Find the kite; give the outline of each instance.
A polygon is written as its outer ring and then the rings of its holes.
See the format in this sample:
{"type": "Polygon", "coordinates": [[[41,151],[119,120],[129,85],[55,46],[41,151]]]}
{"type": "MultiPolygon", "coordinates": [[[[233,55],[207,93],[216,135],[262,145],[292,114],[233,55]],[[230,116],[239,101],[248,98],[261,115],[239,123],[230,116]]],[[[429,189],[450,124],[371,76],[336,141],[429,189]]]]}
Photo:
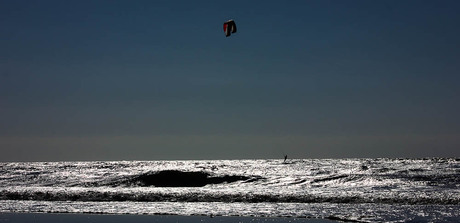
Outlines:
{"type": "Polygon", "coordinates": [[[228,37],[232,34],[230,33],[236,33],[237,30],[236,25],[234,21],[235,20],[229,20],[225,22],[224,21],[223,27],[226,37],[228,37]]]}

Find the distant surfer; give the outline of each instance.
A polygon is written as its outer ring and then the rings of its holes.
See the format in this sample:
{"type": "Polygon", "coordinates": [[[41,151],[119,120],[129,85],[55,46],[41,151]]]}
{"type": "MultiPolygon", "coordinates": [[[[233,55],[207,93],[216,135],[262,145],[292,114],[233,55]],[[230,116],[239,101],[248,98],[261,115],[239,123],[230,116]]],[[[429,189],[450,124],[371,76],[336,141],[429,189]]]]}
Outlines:
{"type": "Polygon", "coordinates": [[[287,158],[287,154],[286,156],[285,154],[283,163],[286,163],[287,158]]]}

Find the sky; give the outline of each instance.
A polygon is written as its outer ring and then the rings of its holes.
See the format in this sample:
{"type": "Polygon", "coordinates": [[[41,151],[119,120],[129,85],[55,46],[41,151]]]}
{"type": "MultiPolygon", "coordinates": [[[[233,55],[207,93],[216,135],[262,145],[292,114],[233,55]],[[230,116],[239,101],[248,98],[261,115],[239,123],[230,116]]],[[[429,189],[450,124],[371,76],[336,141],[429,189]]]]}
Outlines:
{"type": "Polygon", "coordinates": [[[52,1],[0,0],[0,162],[27,161],[155,160],[182,159],[264,159],[289,157],[303,159],[313,158],[442,157],[460,157],[460,145],[460,1],[389,0],[375,1],[360,0],[262,1],[152,1],[104,0],[52,1]],[[225,38],[223,22],[235,19],[238,32],[225,38]]]}

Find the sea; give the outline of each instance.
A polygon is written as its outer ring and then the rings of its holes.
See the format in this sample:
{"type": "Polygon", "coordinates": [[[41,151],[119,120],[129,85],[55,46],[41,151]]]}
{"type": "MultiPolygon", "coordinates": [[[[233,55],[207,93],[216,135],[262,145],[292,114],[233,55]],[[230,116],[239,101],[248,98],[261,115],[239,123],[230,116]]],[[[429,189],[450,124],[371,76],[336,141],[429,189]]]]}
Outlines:
{"type": "Polygon", "coordinates": [[[60,162],[0,162],[0,213],[76,213],[154,215],[285,217],[360,222],[460,222],[460,158],[391,159],[387,158],[378,159],[287,159],[216,160],[122,161],[60,162]]]}

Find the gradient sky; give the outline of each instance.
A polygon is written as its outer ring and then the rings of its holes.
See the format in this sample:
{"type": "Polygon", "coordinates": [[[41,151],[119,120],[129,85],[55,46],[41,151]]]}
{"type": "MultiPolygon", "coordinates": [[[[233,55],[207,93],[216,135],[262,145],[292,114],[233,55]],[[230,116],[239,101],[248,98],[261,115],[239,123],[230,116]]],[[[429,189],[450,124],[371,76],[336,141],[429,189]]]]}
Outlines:
{"type": "Polygon", "coordinates": [[[84,1],[42,1],[0,0],[0,161],[131,160],[281,158],[286,154],[291,158],[395,157],[460,157],[460,1],[390,1],[326,1],[175,1],[84,1]],[[221,24],[228,19],[235,19],[239,32],[226,39],[221,24]]]}

